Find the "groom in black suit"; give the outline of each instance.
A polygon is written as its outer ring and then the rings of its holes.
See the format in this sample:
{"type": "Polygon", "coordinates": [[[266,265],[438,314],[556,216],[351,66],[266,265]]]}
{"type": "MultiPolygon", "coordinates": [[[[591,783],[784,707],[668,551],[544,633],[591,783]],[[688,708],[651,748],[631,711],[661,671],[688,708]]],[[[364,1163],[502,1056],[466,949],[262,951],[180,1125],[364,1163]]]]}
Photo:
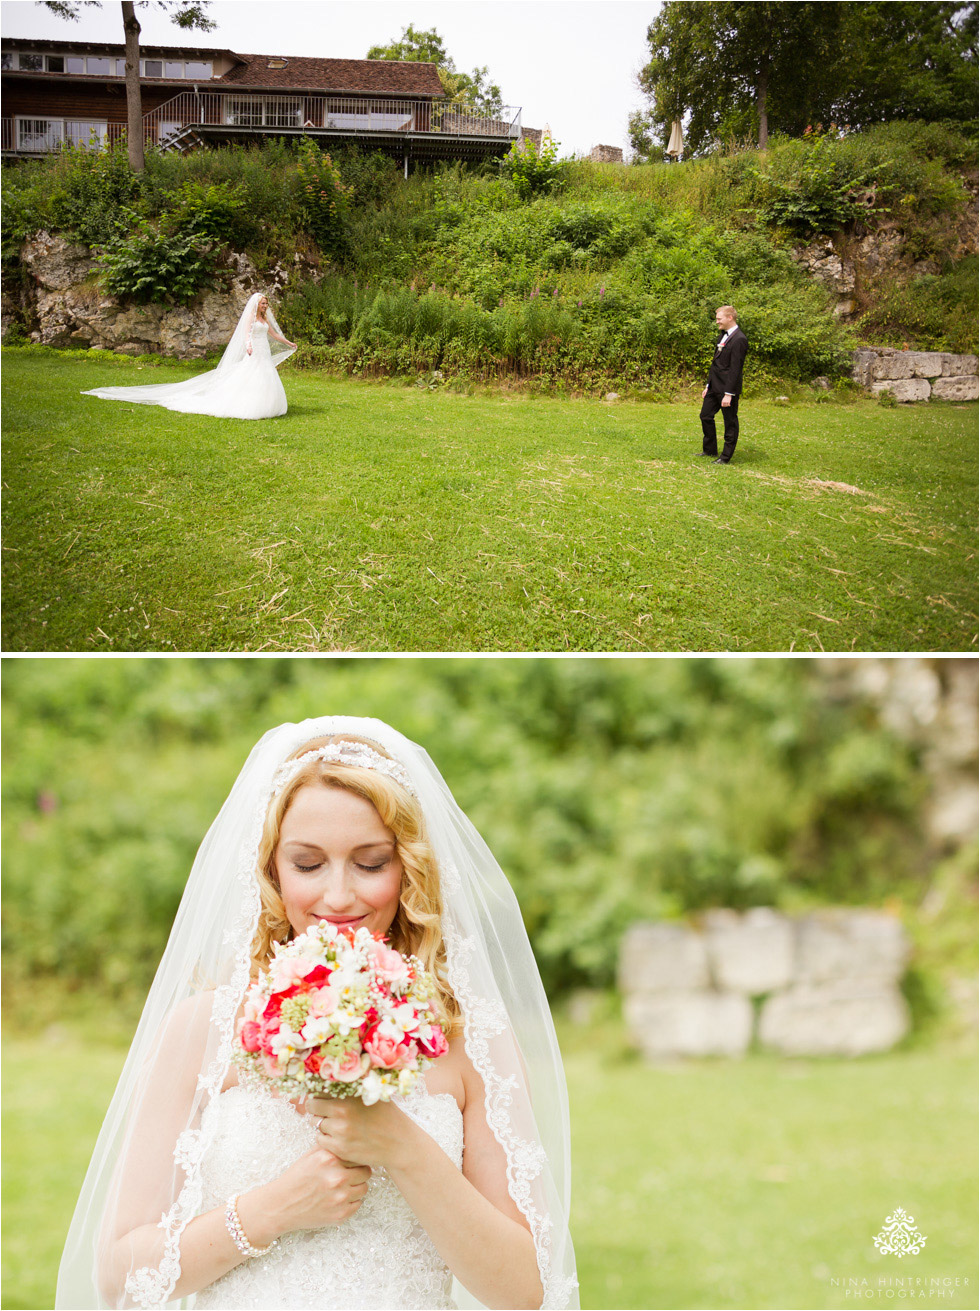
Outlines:
{"type": "Polygon", "coordinates": [[[747,338],[738,325],[734,308],[728,304],[716,309],[716,324],[721,334],[717,343],[707,382],[702,394],[703,400],[700,416],[703,432],[703,456],[711,458],[717,463],[727,464],[731,460],[738,438],[738,404],[742,383],[743,365],[748,346],[747,338]],[[718,452],[715,416],[719,409],[723,411],[724,429],[724,445],[720,456],[718,452]]]}

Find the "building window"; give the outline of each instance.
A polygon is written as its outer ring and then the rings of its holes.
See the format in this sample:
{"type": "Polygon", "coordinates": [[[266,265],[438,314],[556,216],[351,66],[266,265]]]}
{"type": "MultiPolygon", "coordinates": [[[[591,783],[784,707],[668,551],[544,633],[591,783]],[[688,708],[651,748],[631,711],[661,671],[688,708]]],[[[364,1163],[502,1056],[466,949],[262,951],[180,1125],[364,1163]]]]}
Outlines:
{"type": "Polygon", "coordinates": [[[66,71],[71,74],[83,74],[85,71],[85,62],[82,57],[68,56],[65,61],[66,71]]]}
{"type": "Polygon", "coordinates": [[[182,78],[184,75],[182,62],[165,62],[165,77],[177,79],[182,78]]]}
{"type": "Polygon", "coordinates": [[[210,79],[212,76],[212,64],[209,62],[187,62],[185,65],[184,77],[190,79],[210,79]]]}
{"type": "Polygon", "coordinates": [[[0,55],[0,68],[4,71],[13,70],[17,68],[16,56],[11,52],[2,52],[0,55]]]}
{"type": "Polygon", "coordinates": [[[159,78],[163,76],[163,62],[159,60],[144,60],[142,63],[142,72],[145,77],[152,77],[159,78]]]}
{"type": "Polygon", "coordinates": [[[56,150],[62,143],[64,136],[64,126],[62,120],[19,118],[17,122],[17,150],[28,152],[43,152],[56,150]]]}
{"type": "Polygon", "coordinates": [[[72,146],[85,148],[100,149],[105,143],[108,127],[107,122],[87,121],[68,121],[67,126],[67,138],[72,146]]]}
{"type": "Polygon", "coordinates": [[[247,98],[229,98],[226,113],[226,120],[231,126],[248,127],[270,126],[275,127],[299,127],[301,122],[301,101],[297,99],[278,97],[268,98],[251,97],[247,98]]]}
{"type": "Polygon", "coordinates": [[[44,63],[43,56],[39,54],[21,52],[19,56],[19,66],[21,70],[36,71],[43,71],[44,63]]]}
{"type": "Polygon", "coordinates": [[[59,73],[63,73],[65,68],[64,56],[54,56],[50,55],[46,57],[46,68],[48,72],[59,73]]]}
{"type": "Polygon", "coordinates": [[[105,76],[110,75],[114,70],[114,62],[106,57],[95,57],[89,56],[87,59],[87,73],[91,75],[96,75],[105,76]]]}

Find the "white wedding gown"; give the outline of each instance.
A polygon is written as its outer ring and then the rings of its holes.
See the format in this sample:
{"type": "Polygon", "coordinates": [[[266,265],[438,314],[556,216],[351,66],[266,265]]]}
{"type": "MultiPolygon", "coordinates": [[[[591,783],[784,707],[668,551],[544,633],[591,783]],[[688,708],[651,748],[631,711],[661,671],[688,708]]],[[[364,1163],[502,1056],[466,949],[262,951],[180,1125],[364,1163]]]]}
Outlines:
{"type": "MultiPolygon", "coordinates": [[[[316,1308],[322,1311],[358,1311],[362,1308],[451,1308],[452,1276],[404,1198],[381,1168],[371,1174],[365,1199],[350,1219],[341,1225],[289,1233],[266,1255],[246,1261],[196,1295],[194,1307],[227,1308],[316,1308]]],[[[202,1211],[224,1206],[230,1196],[270,1182],[316,1143],[314,1120],[298,1112],[291,1103],[264,1092],[235,1086],[222,1093],[203,1113],[201,1129],[211,1140],[202,1163],[202,1211]]],[[[420,1085],[408,1096],[395,1098],[396,1104],[433,1138],[433,1150],[442,1150],[461,1169],[463,1148],[462,1115],[453,1094],[430,1094],[420,1085]]]]}
{"type": "Polygon", "coordinates": [[[252,351],[230,367],[215,369],[183,382],[131,387],[107,387],[86,391],[81,394],[135,403],[159,405],[173,411],[239,419],[266,419],[287,413],[287,398],[270,350],[268,325],[257,318],[251,328],[252,351]]]}

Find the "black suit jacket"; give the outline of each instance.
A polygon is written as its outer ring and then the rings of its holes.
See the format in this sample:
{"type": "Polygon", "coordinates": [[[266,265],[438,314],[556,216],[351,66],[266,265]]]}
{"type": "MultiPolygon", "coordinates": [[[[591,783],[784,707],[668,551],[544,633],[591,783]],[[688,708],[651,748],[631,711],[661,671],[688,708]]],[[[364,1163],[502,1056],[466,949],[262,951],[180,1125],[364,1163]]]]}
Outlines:
{"type": "Polygon", "coordinates": [[[743,365],[748,347],[747,337],[737,325],[721,350],[716,352],[711,364],[707,381],[709,390],[721,393],[739,394],[741,390],[743,365]]]}

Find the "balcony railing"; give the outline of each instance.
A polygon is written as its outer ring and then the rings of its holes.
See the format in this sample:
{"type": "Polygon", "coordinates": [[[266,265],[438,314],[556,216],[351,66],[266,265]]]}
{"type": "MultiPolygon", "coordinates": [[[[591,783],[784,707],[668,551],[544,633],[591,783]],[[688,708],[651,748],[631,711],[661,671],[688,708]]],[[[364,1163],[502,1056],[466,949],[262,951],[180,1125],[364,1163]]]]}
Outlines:
{"type": "Polygon", "coordinates": [[[515,139],[520,136],[521,109],[507,106],[498,116],[477,115],[462,106],[440,101],[431,102],[406,99],[341,97],[300,94],[287,95],[223,92],[183,92],[144,116],[147,142],[161,144],[189,128],[217,128],[269,134],[310,131],[324,134],[425,135],[436,133],[451,136],[515,139]]]}
{"type": "MultiPolygon", "coordinates": [[[[252,93],[183,92],[143,116],[145,144],[168,146],[196,129],[212,130],[211,135],[289,135],[307,132],[315,135],[429,139],[516,140],[521,134],[521,109],[507,106],[496,116],[480,115],[452,102],[304,95],[267,95],[252,93]]],[[[125,123],[26,116],[2,119],[2,152],[29,155],[53,153],[67,146],[98,148],[113,143],[126,133],[125,123]]]]}
{"type": "Polygon", "coordinates": [[[18,153],[26,155],[53,153],[70,146],[99,149],[114,142],[125,134],[126,124],[101,122],[89,120],[68,120],[45,117],[22,116],[0,120],[0,148],[5,153],[18,153]]]}

